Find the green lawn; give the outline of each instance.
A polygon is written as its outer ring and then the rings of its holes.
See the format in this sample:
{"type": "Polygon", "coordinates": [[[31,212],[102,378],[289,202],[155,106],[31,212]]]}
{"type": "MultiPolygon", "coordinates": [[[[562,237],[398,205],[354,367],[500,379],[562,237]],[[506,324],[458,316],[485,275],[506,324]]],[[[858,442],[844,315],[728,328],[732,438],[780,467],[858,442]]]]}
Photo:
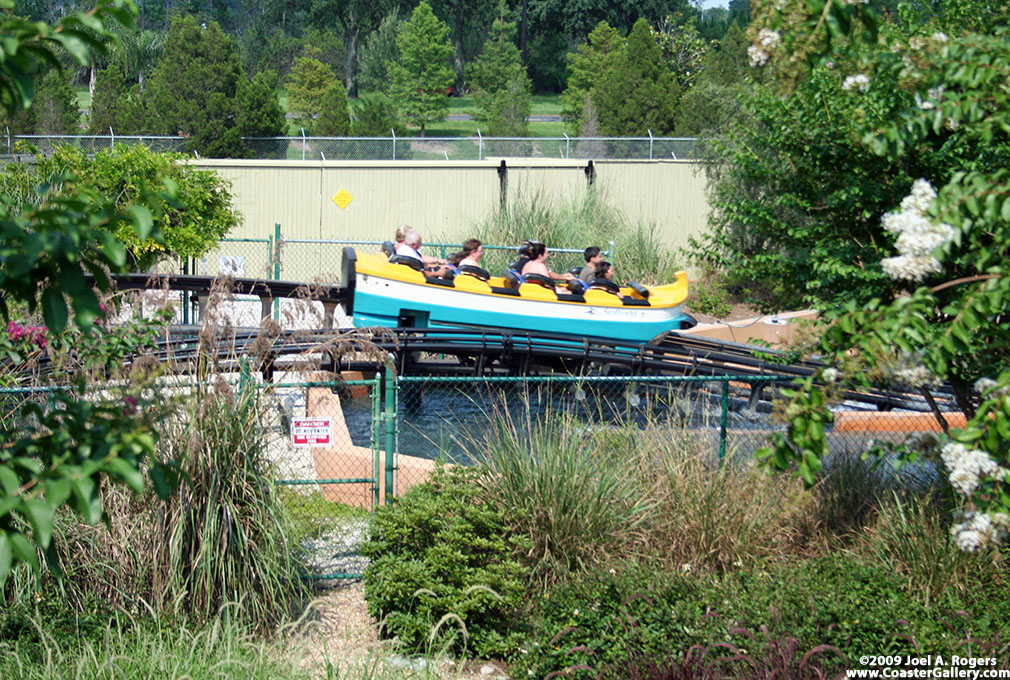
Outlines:
{"type": "MultiPolygon", "coordinates": [[[[476,137],[478,127],[475,121],[446,120],[429,125],[426,130],[426,137],[476,137]]],[[[561,115],[560,95],[552,95],[533,95],[532,115],[561,115]]],[[[565,132],[564,124],[559,121],[532,121],[528,127],[530,137],[563,137],[565,132]]],[[[473,116],[476,110],[476,105],[473,96],[449,97],[449,114],[464,114],[473,116]]],[[[85,110],[90,109],[90,96],[87,86],[75,86],[78,108],[85,110]]],[[[301,136],[301,128],[293,121],[289,120],[288,136],[301,136]]],[[[287,93],[283,88],[278,91],[278,100],[283,110],[287,108],[287,93]]],[[[410,135],[419,135],[419,129],[413,128],[410,135]]]]}

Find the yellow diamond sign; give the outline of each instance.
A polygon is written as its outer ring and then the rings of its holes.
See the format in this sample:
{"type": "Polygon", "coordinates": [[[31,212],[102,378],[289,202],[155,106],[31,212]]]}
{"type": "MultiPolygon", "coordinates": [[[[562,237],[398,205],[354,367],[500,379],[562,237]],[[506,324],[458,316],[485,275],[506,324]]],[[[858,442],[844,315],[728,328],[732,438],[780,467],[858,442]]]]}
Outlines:
{"type": "Polygon", "coordinates": [[[350,204],[353,199],[347,190],[342,188],[337,194],[332,197],[332,199],[336,204],[339,207],[343,210],[350,204]]]}

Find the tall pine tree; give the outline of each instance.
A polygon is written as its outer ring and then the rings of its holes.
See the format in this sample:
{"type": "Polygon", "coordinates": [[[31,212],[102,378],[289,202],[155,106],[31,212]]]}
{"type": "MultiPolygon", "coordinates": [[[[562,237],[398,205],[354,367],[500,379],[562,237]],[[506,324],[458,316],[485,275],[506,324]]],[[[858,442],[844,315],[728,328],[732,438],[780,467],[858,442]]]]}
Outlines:
{"type": "Polygon", "coordinates": [[[241,157],[244,153],[237,125],[235,98],[242,73],[237,51],[231,39],[225,35],[216,22],[199,24],[193,16],[179,16],[174,19],[165,40],[162,58],[153,72],[145,90],[150,116],[150,127],[157,133],[190,137],[186,147],[205,156],[241,157]]]}
{"type": "Polygon", "coordinates": [[[409,121],[420,127],[420,135],[424,137],[427,124],[444,119],[448,110],[447,92],[455,79],[449,62],[454,50],[447,38],[449,28],[435,16],[429,4],[422,0],[409,18],[403,25],[397,39],[400,56],[398,60],[390,66],[392,84],[391,93],[396,99],[400,109],[409,121]]]}
{"type": "Polygon", "coordinates": [[[337,80],[332,68],[313,57],[298,57],[287,79],[288,111],[293,115],[297,125],[312,132],[315,119],[322,111],[324,95],[337,80]]]}
{"type": "Polygon", "coordinates": [[[532,108],[531,82],[521,61],[521,55],[514,41],[517,24],[505,20],[507,11],[503,1],[498,6],[499,16],[479,58],[471,64],[469,82],[474,91],[478,110],[475,117],[479,125],[484,126],[488,134],[494,136],[526,136],[528,129],[527,118],[532,108]]]}
{"type": "Polygon", "coordinates": [[[334,81],[321,98],[321,111],[313,127],[313,134],[317,136],[323,136],[342,137],[350,134],[350,119],[346,94],[344,86],[340,81],[334,81]]]}
{"type": "Polygon", "coordinates": [[[277,98],[277,76],[271,69],[257,73],[251,80],[240,81],[237,96],[237,106],[238,128],[242,137],[259,139],[246,141],[247,155],[254,157],[284,158],[283,153],[287,146],[287,140],[266,139],[286,136],[288,127],[286,115],[277,98]]]}
{"type": "Polygon", "coordinates": [[[597,107],[601,132],[608,136],[641,136],[650,131],[656,136],[674,132],[681,91],[675,76],[664,62],[662,53],[653,36],[648,23],[643,19],[638,19],[628,37],[624,50],[619,53],[603,74],[592,93],[593,104],[597,107]]]}
{"type": "MultiPolygon", "coordinates": [[[[605,21],[601,21],[589,35],[587,41],[577,47],[576,51],[568,55],[569,59],[567,87],[561,96],[562,117],[573,134],[579,135],[586,120],[586,105],[589,100],[589,94],[594,88],[615,57],[624,48],[624,39],[619,32],[605,21]]],[[[598,125],[598,119],[594,116],[592,126],[598,125]]]]}
{"type": "Polygon", "coordinates": [[[127,85],[121,68],[116,63],[112,63],[106,68],[99,70],[96,75],[94,91],[90,111],[89,130],[91,134],[100,135],[108,135],[112,129],[116,134],[129,134],[120,128],[121,111],[127,98],[127,85]]]}

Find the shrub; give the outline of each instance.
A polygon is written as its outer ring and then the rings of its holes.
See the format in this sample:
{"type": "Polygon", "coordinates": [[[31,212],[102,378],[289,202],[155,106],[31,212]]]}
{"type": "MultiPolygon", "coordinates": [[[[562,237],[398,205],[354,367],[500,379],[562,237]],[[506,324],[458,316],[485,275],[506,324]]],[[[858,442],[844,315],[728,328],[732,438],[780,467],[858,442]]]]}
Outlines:
{"type": "Polygon", "coordinates": [[[162,256],[201,256],[216,246],[220,238],[239,223],[240,217],[235,209],[229,183],[212,170],[193,167],[181,162],[183,155],[155,152],[142,145],[120,145],[94,154],[66,145],[57,145],[51,156],[40,158],[32,170],[14,163],[4,166],[0,183],[14,198],[13,210],[24,210],[38,205],[39,195],[34,189],[43,184],[52,183],[56,196],[85,189],[98,195],[114,197],[117,208],[124,209],[138,201],[143,193],[167,180],[176,184],[179,200],[167,201],[162,197],[149,199],[155,227],[163,236],[162,241],[149,237],[141,238],[131,225],[117,225],[113,234],[127,249],[131,267],[138,271],[147,270],[162,256]],[[64,184],[62,180],[67,172],[80,178],[72,185],[64,184]]]}
{"type": "Polygon", "coordinates": [[[452,652],[468,650],[479,656],[503,655],[514,643],[515,611],[523,604],[526,571],[512,555],[529,550],[527,542],[507,530],[504,509],[483,501],[474,470],[454,468],[436,470],[429,482],[411,489],[393,505],[380,508],[374,516],[370,540],[362,546],[362,553],[372,559],[363,576],[369,613],[382,621],[384,634],[396,637],[408,650],[419,651],[444,645],[452,652]]]}
{"type": "Polygon", "coordinates": [[[732,310],[732,306],[724,280],[712,271],[707,271],[701,278],[693,290],[694,294],[690,303],[692,310],[702,314],[706,314],[720,318],[727,316],[732,310]]]}
{"type": "Polygon", "coordinates": [[[1000,641],[1006,639],[1008,626],[1002,598],[994,593],[1004,587],[998,578],[977,579],[969,595],[949,597],[941,606],[925,607],[902,588],[903,580],[886,564],[864,564],[847,552],[837,552],[795,563],[779,562],[770,567],[742,570],[716,578],[687,572],[672,573],[652,565],[623,565],[558,587],[536,602],[530,617],[531,632],[513,664],[513,677],[546,677],[555,672],[571,678],[704,677],[808,677],[840,671],[864,654],[915,654],[922,652],[965,655],[965,645],[971,644],[976,657],[986,650],[1000,655],[1000,641]],[[1000,600],[997,613],[986,612],[985,598],[1000,600]]]}
{"type": "Polygon", "coordinates": [[[686,649],[703,637],[694,632],[705,615],[700,581],[667,573],[636,564],[627,564],[615,569],[593,572],[556,588],[535,603],[531,620],[533,629],[519,655],[514,657],[512,677],[546,678],[550,673],[567,671],[565,677],[596,678],[603,669],[621,667],[632,677],[634,669],[641,670],[671,650],[686,649]],[[642,664],[629,664],[633,653],[642,664]]]}

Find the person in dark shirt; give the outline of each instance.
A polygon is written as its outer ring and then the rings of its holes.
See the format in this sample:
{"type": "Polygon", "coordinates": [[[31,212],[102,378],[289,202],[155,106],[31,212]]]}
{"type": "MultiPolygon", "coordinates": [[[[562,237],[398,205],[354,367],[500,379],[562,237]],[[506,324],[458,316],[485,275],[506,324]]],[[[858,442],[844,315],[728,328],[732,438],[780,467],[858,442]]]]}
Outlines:
{"type": "Polygon", "coordinates": [[[599,247],[592,246],[585,249],[584,254],[586,264],[579,273],[579,279],[587,283],[593,278],[595,278],[595,271],[597,264],[603,261],[603,255],[599,247]]]}
{"type": "Polygon", "coordinates": [[[528,240],[519,247],[518,252],[519,258],[510,264],[509,268],[516,272],[521,273],[525,267],[534,257],[532,253],[535,246],[542,245],[539,241],[533,240],[528,240]]]}

